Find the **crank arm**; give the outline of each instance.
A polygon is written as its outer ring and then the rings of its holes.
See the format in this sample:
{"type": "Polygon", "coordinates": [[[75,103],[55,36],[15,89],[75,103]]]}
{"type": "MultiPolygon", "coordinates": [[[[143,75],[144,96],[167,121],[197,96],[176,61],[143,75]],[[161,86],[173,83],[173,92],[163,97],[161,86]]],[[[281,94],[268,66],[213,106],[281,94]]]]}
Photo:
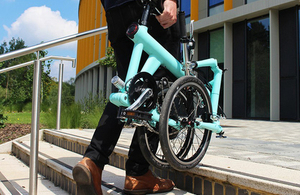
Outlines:
{"type": "Polygon", "coordinates": [[[146,89],[145,89],[141,95],[139,97],[132,105],[125,109],[126,110],[136,110],[147,100],[153,95],[153,93],[152,89],[148,88],[146,89]]]}

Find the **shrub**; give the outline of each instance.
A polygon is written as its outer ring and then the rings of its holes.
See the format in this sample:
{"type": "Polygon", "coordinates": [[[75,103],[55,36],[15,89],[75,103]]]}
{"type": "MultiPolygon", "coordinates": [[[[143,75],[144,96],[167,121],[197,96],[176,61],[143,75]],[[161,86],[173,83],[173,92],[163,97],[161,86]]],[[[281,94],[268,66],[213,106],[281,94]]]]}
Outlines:
{"type": "Polygon", "coordinates": [[[4,128],[5,126],[5,125],[4,121],[7,120],[8,117],[6,115],[6,117],[2,114],[0,114],[0,128],[4,128]]]}
{"type": "Polygon", "coordinates": [[[116,61],[114,51],[112,47],[108,47],[106,53],[105,57],[98,60],[99,65],[101,66],[114,67],[112,68],[116,69],[116,61]]]}
{"type": "MultiPolygon", "coordinates": [[[[97,95],[93,97],[90,93],[84,100],[79,103],[73,103],[69,105],[62,105],[61,109],[61,113],[60,126],[62,128],[86,128],[84,129],[96,128],[100,117],[102,114],[106,103],[106,99],[101,96],[100,97],[97,95]]],[[[55,102],[50,108],[46,115],[47,120],[45,121],[47,128],[56,128],[57,114],[57,105],[55,102]]]]}
{"type": "Polygon", "coordinates": [[[82,101],[81,102],[82,108],[81,117],[82,115],[80,127],[83,128],[88,129],[92,128],[92,129],[96,128],[100,118],[104,110],[107,101],[100,93],[99,97],[98,95],[92,96],[94,95],[90,94],[82,101]]]}
{"type": "MultiPolygon", "coordinates": [[[[81,115],[81,105],[76,103],[72,103],[74,104],[68,105],[66,106],[62,105],[61,110],[60,127],[63,128],[78,128],[80,127],[81,115]]],[[[47,127],[50,128],[56,128],[57,118],[57,104],[53,104],[50,109],[46,114],[47,119],[46,124],[47,127]]]]}

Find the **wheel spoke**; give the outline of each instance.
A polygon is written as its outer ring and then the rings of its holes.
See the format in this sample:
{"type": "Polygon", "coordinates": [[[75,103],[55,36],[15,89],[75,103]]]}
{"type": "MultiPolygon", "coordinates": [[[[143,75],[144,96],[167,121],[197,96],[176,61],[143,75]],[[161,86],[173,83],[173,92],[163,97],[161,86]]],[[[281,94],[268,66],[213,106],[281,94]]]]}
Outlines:
{"type": "Polygon", "coordinates": [[[211,109],[210,98],[203,84],[195,77],[183,77],[174,82],[167,93],[161,111],[160,124],[160,134],[159,134],[163,152],[167,161],[175,168],[179,170],[182,170],[194,167],[203,157],[207,149],[210,139],[211,131],[204,129],[198,129],[194,127],[195,122],[201,122],[203,113],[211,113],[211,109]],[[167,125],[170,118],[179,123],[181,128],[179,131],[173,129],[167,125]]]}

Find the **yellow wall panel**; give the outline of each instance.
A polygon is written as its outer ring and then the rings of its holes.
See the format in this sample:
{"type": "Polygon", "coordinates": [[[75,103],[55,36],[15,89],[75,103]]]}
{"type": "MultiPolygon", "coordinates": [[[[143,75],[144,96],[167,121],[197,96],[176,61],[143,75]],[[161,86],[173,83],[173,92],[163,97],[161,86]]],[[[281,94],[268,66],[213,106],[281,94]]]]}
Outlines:
{"type": "MultiPolygon", "coordinates": [[[[107,38],[106,34],[101,34],[103,35],[99,35],[84,39],[78,41],[77,52],[77,62],[76,75],[84,68],[97,60],[101,57],[105,56],[107,44],[107,38]]],[[[106,26],[106,22],[105,13],[101,4],[99,0],[81,0],[80,3],[78,16],[79,20],[78,28],[78,32],[82,32],[90,30],[104,26],[106,26]]]]}
{"type": "MultiPolygon", "coordinates": [[[[93,0],[89,0],[88,3],[88,23],[87,21],[88,25],[87,30],[89,30],[93,29],[93,24],[94,20],[92,12],[93,12],[93,0]]],[[[88,52],[87,55],[88,60],[87,63],[89,63],[89,64],[93,62],[93,37],[89,37],[88,40],[87,44],[87,48],[86,48],[88,52]]]]}
{"type": "Polygon", "coordinates": [[[224,11],[226,11],[231,10],[233,6],[232,1],[233,0],[224,0],[224,11]]]}
{"type": "MultiPolygon", "coordinates": [[[[100,54],[100,58],[104,57],[106,53],[106,34],[102,34],[101,37],[101,47],[100,52],[101,52],[100,54]]],[[[104,14],[105,12],[103,8],[101,9],[103,9],[102,20],[102,26],[106,26],[107,25],[106,20],[105,14],[104,14]]]]}
{"type": "Polygon", "coordinates": [[[191,0],[191,9],[190,7],[191,11],[191,20],[197,21],[199,18],[199,0],[191,0]]]}
{"type": "MultiPolygon", "coordinates": [[[[100,1],[97,0],[96,3],[96,5],[95,10],[96,8],[95,16],[96,20],[95,21],[95,28],[99,28],[100,26],[100,20],[101,6],[100,1]]],[[[99,53],[100,45],[99,43],[100,39],[100,35],[96,35],[98,36],[95,36],[95,60],[99,59],[100,58],[99,53]]]]}

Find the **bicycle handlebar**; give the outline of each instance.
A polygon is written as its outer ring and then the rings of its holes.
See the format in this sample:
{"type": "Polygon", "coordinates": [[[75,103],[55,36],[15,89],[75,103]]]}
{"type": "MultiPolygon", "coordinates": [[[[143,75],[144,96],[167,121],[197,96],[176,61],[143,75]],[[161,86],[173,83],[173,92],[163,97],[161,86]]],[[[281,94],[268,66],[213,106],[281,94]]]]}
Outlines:
{"type": "Polygon", "coordinates": [[[163,7],[163,1],[165,0],[136,0],[138,4],[144,7],[144,6],[149,5],[150,5],[150,6],[152,10],[150,11],[156,15],[160,15],[163,11],[164,10],[163,7]]]}
{"type": "Polygon", "coordinates": [[[180,11],[178,15],[179,22],[180,26],[180,31],[181,35],[180,33],[181,37],[180,35],[181,39],[182,39],[186,40],[187,38],[186,24],[185,17],[185,13],[184,11],[180,11]]]}

